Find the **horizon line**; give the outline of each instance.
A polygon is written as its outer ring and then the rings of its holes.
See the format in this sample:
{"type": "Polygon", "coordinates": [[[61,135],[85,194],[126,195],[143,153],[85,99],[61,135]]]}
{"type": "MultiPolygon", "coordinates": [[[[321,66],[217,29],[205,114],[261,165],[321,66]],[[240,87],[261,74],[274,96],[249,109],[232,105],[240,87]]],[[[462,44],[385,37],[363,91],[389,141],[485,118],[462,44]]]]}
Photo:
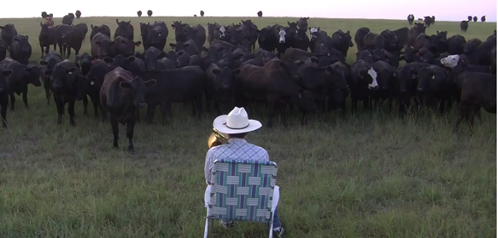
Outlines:
{"type": "MultiPolygon", "coordinates": [[[[124,15],[118,16],[95,16],[89,15],[91,16],[86,16],[81,18],[109,18],[113,17],[140,18],[195,18],[252,18],[300,18],[302,17],[290,16],[266,16],[262,17],[254,16],[205,16],[203,17],[199,16],[195,17],[192,15],[186,16],[150,16],[152,17],[145,16],[139,17],[136,15],[132,16],[128,15],[128,16],[124,15]]],[[[407,19],[391,18],[343,18],[321,17],[308,17],[311,19],[333,19],[356,20],[384,20],[403,21],[407,21],[407,19]]],[[[32,18],[34,19],[41,18],[41,16],[36,17],[32,16],[30,17],[0,17],[0,19],[28,19],[32,18]]],[[[457,21],[459,20],[441,20],[438,22],[460,22],[463,20],[457,21]]],[[[478,21],[478,23],[497,23],[497,21],[488,21],[482,22],[478,21]]],[[[64,17],[55,17],[52,19],[61,19],[64,17]]],[[[416,20],[413,22],[422,22],[424,21],[416,20]]],[[[436,21],[437,23],[437,18],[436,21]]]]}

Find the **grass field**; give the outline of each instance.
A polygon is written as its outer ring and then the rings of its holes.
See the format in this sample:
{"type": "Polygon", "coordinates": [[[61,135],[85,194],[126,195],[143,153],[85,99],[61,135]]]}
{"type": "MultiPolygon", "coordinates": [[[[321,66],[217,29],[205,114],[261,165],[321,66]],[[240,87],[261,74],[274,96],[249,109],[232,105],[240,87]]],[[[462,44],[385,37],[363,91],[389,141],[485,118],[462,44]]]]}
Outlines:
{"type": "MultiPolygon", "coordinates": [[[[267,148],[271,159],[279,165],[277,183],[281,188],[279,213],[288,237],[389,237],[393,238],[408,237],[478,237],[496,237],[496,116],[482,111],[483,122],[476,121],[475,134],[469,135],[467,125],[462,123],[460,136],[451,133],[456,119],[455,106],[449,115],[428,115],[418,119],[412,116],[401,120],[395,114],[359,113],[341,118],[329,114],[322,123],[312,117],[306,127],[300,126],[297,114],[290,120],[288,129],[284,129],[277,120],[274,129],[264,128],[250,135],[249,141],[267,148]]],[[[169,126],[159,126],[157,115],[154,125],[138,124],[135,128],[135,155],[127,154],[124,127],[120,125],[120,150],[111,149],[112,136],[110,123],[104,124],[94,117],[91,105],[88,116],[83,115],[82,102],[76,104],[76,127],[70,127],[67,112],[60,127],[56,125],[57,116],[54,103],[47,105],[42,87],[35,88],[30,84],[30,109],[26,109],[18,96],[16,112],[8,112],[9,129],[0,131],[0,237],[202,237],[206,212],[202,203],[205,186],[203,169],[208,137],[212,127],[212,120],[218,115],[205,113],[200,121],[190,116],[190,108],[176,105],[169,126]]],[[[309,19],[309,26],[319,26],[329,34],[338,29],[349,30],[353,33],[364,25],[375,32],[407,26],[407,21],[309,19]]],[[[131,20],[135,28],[135,40],[139,38],[139,22],[164,20],[169,28],[168,44],[175,38],[170,26],[174,19],[189,23],[202,23],[207,28],[207,22],[228,23],[239,22],[241,18],[143,18],[120,18],[120,20],[131,20]]],[[[0,19],[0,25],[13,22],[20,34],[27,34],[33,47],[32,61],[39,61],[40,51],[38,44],[39,19],[0,19]]],[[[265,237],[267,233],[263,224],[239,223],[232,230],[224,230],[216,222],[215,237],[265,237]]],[[[470,23],[468,32],[462,34],[468,39],[476,37],[485,40],[496,28],[496,23],[470,23]]],[[[447,30],[449,35],[460,34],[458,22],[437,22],[426,31],[433,34],[436,30],[447,30]]],[[[74,23],[109,24],[114,35],[115,18],[82,18],[74,23]]],[[[295,20],[283,18],[252,18],[258,27],[295,20]]],[[[249,109],[249,116],[266,122],[265,111],[249,109]]],[[[88,34],[81,53],[90,51],[88,34]]],[[[354,61],[355,48],[350,48],[348,62],[354,61]]]]}

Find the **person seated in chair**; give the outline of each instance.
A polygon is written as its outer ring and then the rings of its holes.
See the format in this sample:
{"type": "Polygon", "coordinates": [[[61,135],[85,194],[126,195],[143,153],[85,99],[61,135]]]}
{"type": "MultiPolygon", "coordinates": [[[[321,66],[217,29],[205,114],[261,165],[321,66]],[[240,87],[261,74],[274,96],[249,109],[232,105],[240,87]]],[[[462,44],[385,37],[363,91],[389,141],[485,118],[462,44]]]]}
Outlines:
{"type": "MultiPolygon", "coordinates": [[[[210,186],[211,177],[215,159],[233,159],[263,161],[270,161],[268,153],[264,148],[250,143],[246,141],[246,137],[249,133],[262,127],[262,125],[259,121],[248,118],[248,114],[243,107],[240,108],[236,107],[227,115],[222,115],[217,117],[213,122],[213,127],[221,133],[226,134],[228,138],[228,142],[211,148],[207,152],[204,171],[206,181],[210,186]]],[[[284,231],[279,218],[277,209],[275,209],[273,221],[273,232],[279,236],[277,237],[282,237],[284,231]]],[[[221,220],[222,226],[226,228],[233,226],[234,221],[221,220]]]]}

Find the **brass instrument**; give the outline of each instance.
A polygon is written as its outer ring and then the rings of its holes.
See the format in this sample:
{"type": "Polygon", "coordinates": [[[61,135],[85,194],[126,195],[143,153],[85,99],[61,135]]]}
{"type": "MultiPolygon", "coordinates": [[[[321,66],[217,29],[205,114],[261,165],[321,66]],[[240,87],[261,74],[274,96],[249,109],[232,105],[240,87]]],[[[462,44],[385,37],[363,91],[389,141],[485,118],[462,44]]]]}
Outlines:
{"type": "Polygon", "coordinates": [[[225,144],[228,142],[228,138],[227,135],[224,134],[213,128],[211,133],[208,139],[208,147],[209,149],[213,147],[218,145],[225,144]]]}

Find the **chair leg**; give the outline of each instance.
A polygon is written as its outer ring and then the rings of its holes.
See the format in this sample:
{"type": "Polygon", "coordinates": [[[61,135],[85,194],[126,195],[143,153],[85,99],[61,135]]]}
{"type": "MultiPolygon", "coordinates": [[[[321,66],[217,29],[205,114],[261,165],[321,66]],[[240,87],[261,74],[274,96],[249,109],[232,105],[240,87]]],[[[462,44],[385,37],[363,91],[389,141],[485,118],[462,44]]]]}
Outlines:
{"type": "Polygon", "coordinates": [[[212,232],[210,231],[209,230],[210,220],[207,216],[206,218],[206,221],[204,234],[204,238],[207,238],[208,236],[208,232],[212,232]]]}
{"type": "Polygon", "coordinates": [[[269,238],[272,238],[273,236],[273,217],[274,213],[271,213],[270,225],[270,229],[269,238]]]}
{"type": "Polygon", "coordinates": [[[211,235],[213,232],[214,226],[213,228],[214,220],[215,219],[210,219],[210,226],[209,231],[211,235]]]}

